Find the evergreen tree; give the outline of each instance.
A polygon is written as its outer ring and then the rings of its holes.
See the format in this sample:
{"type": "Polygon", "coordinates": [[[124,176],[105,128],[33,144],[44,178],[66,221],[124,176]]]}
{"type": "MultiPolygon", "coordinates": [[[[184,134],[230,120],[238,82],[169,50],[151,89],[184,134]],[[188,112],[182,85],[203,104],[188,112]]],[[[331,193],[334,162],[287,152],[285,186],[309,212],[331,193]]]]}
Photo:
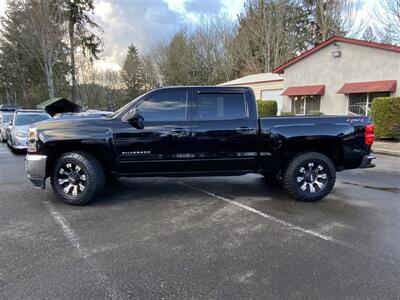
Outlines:
{"type": "Polygon", "coordinates": [[[126,90],[127,97],[131,100],[135,98],[141,94],[145,89],[144,85],[143,70],[143,66],[136,47],[132,43],[128,48],[127,54],[124,60],[123,65],[121,72],[121,78],[126,90]]]}
{"type": "Polygon", "coordinates": [[[71,77],[72,90],[71,92],[73,101],[77,101],[78,94],[77,90],[76,71],[75,52],[78,46],[83,50],[84,54],[88,54],[92,60],[92,58],[97,59],[102,50],[103,40],[95,33],[89,29],[93,29],[101,32],[102,30],[99,25],[93,21],[90,15],[94,9],[94,0],[53,0],[60,4],[65,13],[68,25],[68,32],[70,51],[71,77]]]}
{"type": "Polygon", "coordinates": [[[191,65],[192,65],[192,61],[190,57],[190,47],[187,38],[185,30],[181,30],[176,33],[168,46],[166,47],[164,61],[162,67],[162,73],[165,85],[185,85],[190,83],[193,78],[192,78],[191,74],[192,70],[191,65]]]}

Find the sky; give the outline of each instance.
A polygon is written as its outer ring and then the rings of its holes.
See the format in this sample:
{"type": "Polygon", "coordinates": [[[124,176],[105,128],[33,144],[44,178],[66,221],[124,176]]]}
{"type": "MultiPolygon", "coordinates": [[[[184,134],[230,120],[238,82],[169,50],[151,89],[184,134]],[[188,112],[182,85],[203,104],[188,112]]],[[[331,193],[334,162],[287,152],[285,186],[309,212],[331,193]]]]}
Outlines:
{"type": "MultiPolygon", "coordinates": [[[[115,70],[119,70],[123,60],[128,46],[132,43],[138,48],[141,53],[145,52],[152,45],[163,40],[168,41],[179,28],[183,24],[189,25],[198,22],[200,17],[211,18],[218,16],[225,16],[234,20],[241,11],[245,0],[95,0],[95,9],[93,17],[96,22],[103,28],[104,49],[99,61],[96,61],[96,65],[101,68],[111,68],[115,70]]],[[[368,11],[378,0],[362,0],[361,11],[358,16],[360,20],[368,18],[368,11]]],[[[6,4],[6,0],[0,0],[0,15],[3,15],[6,4]]]]}
{"type": "Polygon", "coordinates": [[[182,24],[192,24],[198,22],[199,18],[203,16],[210,18],[223,15],[233,19],[239,14],[243,7],[244,0],[95,0],[95,19],[102,27],[104,31],[103,37],[105,42],[104,52],[101,59],[96,65],[103,67],[119,68],[129,44],[133,43],[142,53],[157,42],[170,39],[182,24]]]}

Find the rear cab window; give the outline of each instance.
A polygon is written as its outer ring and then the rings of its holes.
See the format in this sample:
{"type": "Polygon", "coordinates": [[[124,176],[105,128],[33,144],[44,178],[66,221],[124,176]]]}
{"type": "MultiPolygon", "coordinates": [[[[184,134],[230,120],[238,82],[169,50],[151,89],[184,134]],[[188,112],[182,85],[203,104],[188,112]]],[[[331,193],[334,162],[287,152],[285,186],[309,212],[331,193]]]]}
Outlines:
{"type": "Polygon", "coordinates": [[[192,113],[193,115],[192,117],[194,121],[211,120],[230,120],[247,118],[249,115],[249,111],[245,95],[244,93],[238,93],[200,92],[194,94],[194,105],[192,113]]]}

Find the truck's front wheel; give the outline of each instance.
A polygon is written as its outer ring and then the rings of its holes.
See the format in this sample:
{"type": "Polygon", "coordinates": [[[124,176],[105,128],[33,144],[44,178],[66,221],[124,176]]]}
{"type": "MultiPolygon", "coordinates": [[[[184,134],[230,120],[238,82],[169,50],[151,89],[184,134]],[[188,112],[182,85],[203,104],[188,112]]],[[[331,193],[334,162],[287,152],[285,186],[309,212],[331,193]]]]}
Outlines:
{"type": "Polygon", "coordinates": [[[85,152],[70,152],[62,155],[55,163],[51,177],[51,184],[54,192],[62,198],[65,203],[72,205],[85,205],[103,188],[105,180],[104,170],[97,158],[90,154],[85,152]]]}
{"type": "Polygon", "coordinates": [[[284,187],[293,198],[298,201],[308,202],[312,202],[320,200],[329,194],[335,185],[336,175],[335,167],[330,159],[321,153],[313,152],[307,152],[298,155],[292,159],[284,173],[283,182],[284,187]]]}

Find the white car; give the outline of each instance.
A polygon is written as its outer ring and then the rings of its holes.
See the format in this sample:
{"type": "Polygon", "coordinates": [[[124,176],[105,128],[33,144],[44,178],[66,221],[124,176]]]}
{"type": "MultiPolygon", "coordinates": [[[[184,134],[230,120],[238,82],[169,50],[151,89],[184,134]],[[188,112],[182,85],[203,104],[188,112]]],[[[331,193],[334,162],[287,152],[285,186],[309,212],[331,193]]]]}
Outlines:
{"type": "Polygon", "coordinates": [[[0,142],[6,142],[7,138],[6,134],[7,128],[9,125],[9,123],[12,118],[14,112],[13,111],[9,112],[7,111],[4,111],[0,112],[0,142]]]}
{"type": "Polygon", "coordinates": [[[28,129],[32,124],[49,119],[52,119],[50,115],[44,111],[40,110],[16,110],[7,129],[7,142],[9,146],[13,151],[18,150],[22,150],[27,148],[27,133],[28,129]]]}

